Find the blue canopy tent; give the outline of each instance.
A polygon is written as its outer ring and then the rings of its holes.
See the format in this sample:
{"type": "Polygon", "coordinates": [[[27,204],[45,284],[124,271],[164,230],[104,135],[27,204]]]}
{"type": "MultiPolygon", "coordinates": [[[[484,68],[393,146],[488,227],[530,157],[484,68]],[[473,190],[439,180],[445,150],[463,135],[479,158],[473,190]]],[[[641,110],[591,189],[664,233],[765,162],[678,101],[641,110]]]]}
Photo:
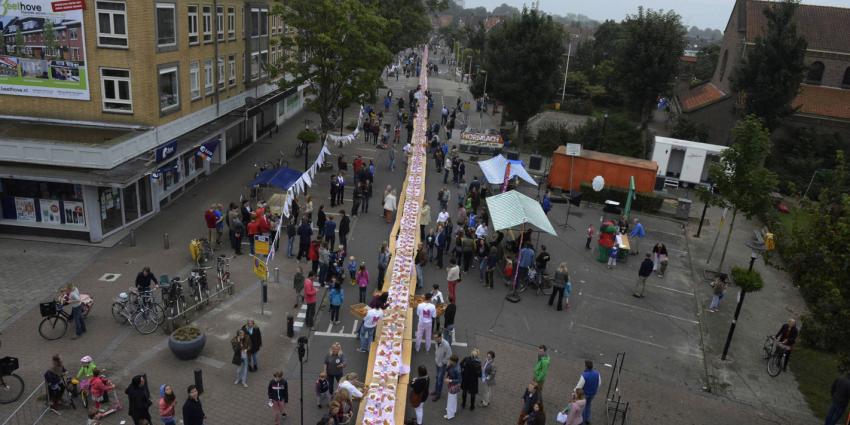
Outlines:
{"type": "Polygon", "coordinates": [[[285,167],[266,170],[262,172],[253,180],[249,184],[250,187],[269,186],[275,186],[280,188],[285,191],[287,190],[302,176],[303,172],[285,167]]]}

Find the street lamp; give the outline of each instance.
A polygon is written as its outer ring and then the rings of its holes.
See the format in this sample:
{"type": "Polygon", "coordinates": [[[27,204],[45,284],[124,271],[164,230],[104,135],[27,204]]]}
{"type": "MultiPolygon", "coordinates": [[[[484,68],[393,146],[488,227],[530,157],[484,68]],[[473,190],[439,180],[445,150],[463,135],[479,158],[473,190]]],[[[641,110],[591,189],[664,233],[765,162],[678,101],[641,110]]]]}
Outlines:
{"type": "Polygon", "coordinates": [[[605,136],[607,125],[607,121],[609,116],[606,110],[603,114],[603,122],[602,133],[599,144],[598,143],[598,148],[597,150],[601,151],[605,136]]]}
{"type": "Polygon", "coordinates": [[[563,103],[565,98],[565,92],[569,67],[572,46],[572,42],[574,38],[575,38],[579,35],[571,34],[569,44],[568,51],[566,55],[567,56],[566,63],[564,81],[562,91],[561,103],[563,103]]]}
{"type": "MultiPolygon", "coordinates": [[[[306,141],[301,141],[301,142],[304,146],[304,163],[305,173],[308,169],[309,146],[309,143],[306,141]]],[[[304,121],[306,130],[310,131],[310,125],[313,121],[309,119],[305,119],[304,121]]]]}
{"type": "Polygon", "coordinates": [[[487,77],[488,79],[487,71],[482,69],[482,70],[478,71],[485,74],[485,79],[483,92],[486,97],[487,90],[486,92],[487,84],[487,77]]]}

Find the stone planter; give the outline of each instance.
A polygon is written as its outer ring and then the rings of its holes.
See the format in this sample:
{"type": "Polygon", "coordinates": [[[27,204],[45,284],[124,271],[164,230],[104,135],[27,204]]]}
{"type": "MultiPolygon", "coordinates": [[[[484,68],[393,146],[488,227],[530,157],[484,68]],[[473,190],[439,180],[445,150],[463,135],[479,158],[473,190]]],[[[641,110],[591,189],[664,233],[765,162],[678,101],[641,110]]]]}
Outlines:
{"type": "Polygon", "coordinates": [[[197,335],[186,339],[185,334],[192,331],[187,331],[187,329],[192,327],[184,327],[176,330],[169,336],[168,346],[174,355],[181,360],[191,360],[197,358],[204,348],[206,340],[206,335],[198,329],[197,331],[197,335]],[[178,338],[174,336],[178,334],[178,338]]]}

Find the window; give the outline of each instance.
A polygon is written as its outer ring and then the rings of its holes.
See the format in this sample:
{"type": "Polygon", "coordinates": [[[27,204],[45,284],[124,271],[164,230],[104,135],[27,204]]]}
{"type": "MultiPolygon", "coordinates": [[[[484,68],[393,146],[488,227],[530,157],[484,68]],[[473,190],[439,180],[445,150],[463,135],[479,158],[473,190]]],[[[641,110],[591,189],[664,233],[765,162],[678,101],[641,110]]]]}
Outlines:
{"type": "Polygon", "coordinates": [[[269,64],[269,54],[268,50],[265,50],[260,52],[260,68],[261,72],[266,72],[264,73],[268,74],[269,64]]]}
{"type": "Polygon", "coordinates": [[[179,109],[179,86],[178,69],[175,65],[171,67],[167,67],[159,69],[159,79],[158,83],[160,100],[160,108],[163,113],[179,109]]]}
{"type": "Polygon", "coordinates": [[[132,113],[132,100],[129,70],[102,68],[100,70],[101,77],[103,110],[109,112],[132,113]]]}
{"type": "Polygon", "coordinates": [[[260,18],[259,16],[260,24],[260,35],[263,36],[267,36],[268,34],[268,10],[266,9],[260,9],[260,18]]]}
{"type": "Polygon", "coordinates": [[[227,29],[228,33],[228,39],[235,40],[236,36],[235,37],[236,25],[236,16],[234,7],[228,7],[227,10],[228,25],[227,29]]]}
{"type": "Polygon", "coordinates": [[[725,51],[724,51],[720,67],[720,71],[719,80],[723,81],[725,75],[728,62],[728,50],[727,50],[725,51]]]}
{"type": "Polygon", "coordinates": [[[75,47],[71,47],[70,49],[71,55],[71,60],[79,60],[81,59],[80,54],[80,49],[75,47]]]}
{"type": "Polygon", "coordinates": [[[251,9],[251,23],[250,34],[253,38],[259,35],[259,9],[251,9]]]}
{"type": "Polygon", "coordinates": [[[229,85],[233,86],[236,85],[236,66],[235,55],[228,55],[229,79],[229,85]]]}
{"type": "Polygon", "coordinates": [[[101,47],[115,47],[124,48],[128,47],[127,29],[126,22],[126,4],[122,1],[96,1],[97,26],[98,38],[97,44],[101,47]]]}
{"type": "Polygon", "coordinates": [[[169,47],[176,46],[176,5],[168,3],[157,3],[156,8],[157,47],[169,47]]]}
{"type": "Polygon", "coordinates": [[[190,93],[192,101],[201,97],[200,86],[200,70],[198,61],[193,61],[190,66],[190,93]]]}
{"type": "Polygon", "coordinates": [[[213,63],[212,59],[209,59],[204,62],[204,80],[205,94],[209,95],[213,93],[214,80],[213,73],[213,63]]]}
{"type": "Polygon", "coordinates": [[[259,72],[259,52],[255,52],[251,54],[251,58],[250,71],[251,79],[254,80],[258,78],[259,72]]]}
{"type": "Polygon", "coordinates": [[[842,85],[846,87],[850,86],[850,67],[848,67],[845,71],[842,82],[842,85]]]}
{"type": "Polygon", "coordinates": [[[252,37],[260,36],[264,36],[268,35],[268,9],[251,8],[251,31],[250,33],[252,37]]]}
{"type": "Polygon", "coordinates": [[[218,83],[218,89],[221,90],[225,88],[226,75],[225,64],[225,59],[221,56],[217,61],[218,83]]]}
{"type": "Polygon", "coordinates": [[[69,36],[70,40],[77,40],[78,38],[78,33],[77,29],[70,29],[69,32],[69,36]]]}
{"type": "Polygon", "coordinates": [[[818,61],[812,63],[809,67],[808,74],[806,78],[806,82],[812,84],[819,84],[821,83],[825,67],[823,63],[818,61]]]}
{"type": "Polygon", "coordinates": [[[198,5],[189,5],[188,8],[188,23],[187,28],[189,44],[191,45],[195,45],[199,43],[198,26],[198,5]]]}
{"type": "Polygon", "coordinates": [[[207,43],[212,41],[212,6],[203,6],[202,10],[203,20],[203,42],[207,43]]]}
{"type": "Polygon", "coordinates": [[[223,41],[225,32],[224,21],[224,7],[218,6],[216,9],[216,26],[217,38],[219,41],[223,41]]]}

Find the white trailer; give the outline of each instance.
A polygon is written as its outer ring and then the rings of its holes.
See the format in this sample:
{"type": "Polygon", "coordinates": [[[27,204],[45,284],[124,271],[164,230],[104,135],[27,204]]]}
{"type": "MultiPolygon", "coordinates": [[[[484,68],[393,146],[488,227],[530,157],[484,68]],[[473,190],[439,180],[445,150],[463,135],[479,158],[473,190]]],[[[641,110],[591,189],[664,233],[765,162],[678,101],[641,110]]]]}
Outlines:
{"type": "Polygon", "coordinates": [[[652,158],[658,165],[658,176],[664,187],[671,186],[677,187],[682,183],[686,183],[686,186],[706,184],[708,179],[709,164],[718,161],[723,150],[727,149],[726,146],[707,144],[665,137],[655,136],[652,158]]]}

